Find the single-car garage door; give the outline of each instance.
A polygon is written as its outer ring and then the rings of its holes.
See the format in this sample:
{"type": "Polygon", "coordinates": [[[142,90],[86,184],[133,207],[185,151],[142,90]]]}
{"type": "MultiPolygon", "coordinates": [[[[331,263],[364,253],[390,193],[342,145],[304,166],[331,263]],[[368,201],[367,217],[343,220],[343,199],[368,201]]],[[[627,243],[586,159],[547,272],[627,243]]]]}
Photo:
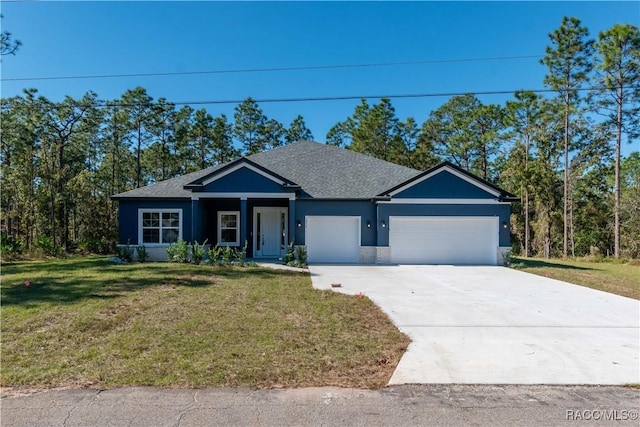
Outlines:
{"type": "Polygon", "coordinates": [[[309,262],[357,263],[359,259],[360,233],[360,217],[354,216],[306,216],[305,244],[307,248],[309,262]]]}
{"type": "Polygon", "coordinates": [[[488,264],[495,265],[497,261],[498,233],[498,217],[400,217],[396,216],[389,219],[389,245],[391,249],[391,262],[396,263],[419,264],[488,264]]]}

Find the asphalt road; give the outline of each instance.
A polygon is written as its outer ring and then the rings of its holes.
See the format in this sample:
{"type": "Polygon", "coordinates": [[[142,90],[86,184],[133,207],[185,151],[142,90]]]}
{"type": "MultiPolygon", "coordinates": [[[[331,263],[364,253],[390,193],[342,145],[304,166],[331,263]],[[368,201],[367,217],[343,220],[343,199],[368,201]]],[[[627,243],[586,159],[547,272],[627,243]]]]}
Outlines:
{"type": "Polygon", "coordinates": [[[317,426],[556,426],[637,426],[640,406],[640,390],[613,386],[554,386],[404,385],[377,390],[346,389],[333,387],[277,390],[221,389],[186,390],[182,389],[127,388],[98,391],[89,389],[57,390],[27,394],[11,391],[3,393],[1,403],[1,425],[6,427],[35,426],[182,426],[317,426]]]}

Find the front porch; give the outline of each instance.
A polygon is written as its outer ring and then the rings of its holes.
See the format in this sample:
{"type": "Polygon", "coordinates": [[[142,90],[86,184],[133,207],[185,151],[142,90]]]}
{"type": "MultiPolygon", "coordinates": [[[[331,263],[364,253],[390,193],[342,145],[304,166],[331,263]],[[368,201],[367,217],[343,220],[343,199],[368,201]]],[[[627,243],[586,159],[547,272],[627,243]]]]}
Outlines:
{"type": "Polygon", "coordinates": [[[217,197],[199,196],[192,201],[192,241],[206,242],[211,245],[242,247],[247,246],[246,254],[248,258],[261,259],[276,259],[282,257],[286,252],[288,244],[295,239],[295,200],[287,195],[275,198],[251,197],[217,197]]]}

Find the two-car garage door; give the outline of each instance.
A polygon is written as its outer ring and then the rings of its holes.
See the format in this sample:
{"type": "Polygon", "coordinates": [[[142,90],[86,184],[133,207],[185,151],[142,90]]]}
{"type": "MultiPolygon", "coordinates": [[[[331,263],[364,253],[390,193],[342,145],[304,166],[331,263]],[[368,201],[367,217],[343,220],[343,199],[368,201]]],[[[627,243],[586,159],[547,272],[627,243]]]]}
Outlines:
{"type": "Polygon", "coordinates": [[[496,264],[498,241],[498,217],[406,217],[392,216],[389,220],[389,245],[391,249],[391,259],[392,263],[421,264],[496,264]]]}

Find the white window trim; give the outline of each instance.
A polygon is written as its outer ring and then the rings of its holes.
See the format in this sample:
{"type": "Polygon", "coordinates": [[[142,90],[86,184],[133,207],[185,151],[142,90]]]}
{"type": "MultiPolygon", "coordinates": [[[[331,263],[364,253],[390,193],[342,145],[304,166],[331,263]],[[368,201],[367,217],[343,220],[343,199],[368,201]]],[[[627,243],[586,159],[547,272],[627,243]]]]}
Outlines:
{"type": "Polygon", "coordinates": [[[143,245],[146,247],[167,247],[171,245],[168,243],[143,243],[143,213],[160,213],[160,240],[162,236],[162,213],[179,213],[178,238],[180,240],[182,240],[183,219],[183,213],[182,209],[168,209],[156,208],[158,209],[150,208],[146,208],[142,209],[138,209],[138,245],[143,245]]]}
{"type": "Polygon", "coordinates": [[[240,215],[240,211],[218,211],[217,224],[217,241],[219,246],[240,246],[241,221],[240,215]],[[235,242],[221,242],[222,235],[221,218],[222,215],[236,215],[237,219],[236,224],[236,231],[237,229],[236,238],[235,242]]]}

